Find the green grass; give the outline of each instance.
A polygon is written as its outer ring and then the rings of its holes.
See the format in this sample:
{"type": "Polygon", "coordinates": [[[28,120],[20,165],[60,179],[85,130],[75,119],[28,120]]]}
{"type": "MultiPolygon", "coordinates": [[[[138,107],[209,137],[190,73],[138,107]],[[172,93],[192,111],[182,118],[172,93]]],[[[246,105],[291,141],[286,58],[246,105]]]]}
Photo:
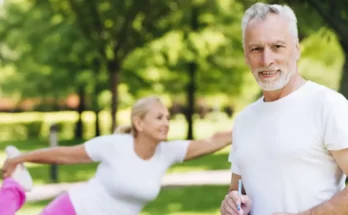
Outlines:
{"type": "MultiPolygon", "coordinates": [[[[198,186],[196,187],[168,188],[162,190],[160,194],[156,200],[148,204],[145,208],[141,215],[218,215],[221,202],[225,195],[228,188],[227,186],[198,186]]],[[[16,215],[36,215],[47,205],[49,201],[42,201],[34,203],[26,203],[22,209],[16,215]]]]}

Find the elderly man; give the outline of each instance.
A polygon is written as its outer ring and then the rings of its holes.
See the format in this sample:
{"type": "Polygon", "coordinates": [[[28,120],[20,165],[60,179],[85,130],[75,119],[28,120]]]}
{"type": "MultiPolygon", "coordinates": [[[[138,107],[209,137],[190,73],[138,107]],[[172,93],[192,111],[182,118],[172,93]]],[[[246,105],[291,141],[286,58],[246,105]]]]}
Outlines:
{"type": "Polygon", "coordinates": [[[293,11],[286,6],[257,3],[247,10],[242,21],[243,43],[246,62],[263,92],[262,98],[245,108],[238,116],[234,124],[233,137],[233,143],[229,159],[232,163],[232,176],[230,190],[221,204],[221,215],[228,215],[243,214],[260,215],[337,215],[348,214],[348,191],[345,187],[345,176],[348,172],[348,103],[344,96],[330,89],[313,82],[305,80],[298,72],[297,63],[300,57],[300,51],[296,17],[293,11]],[[242,194],[237,193],[239,178],[243,183],[243,189],[242,194]]]}

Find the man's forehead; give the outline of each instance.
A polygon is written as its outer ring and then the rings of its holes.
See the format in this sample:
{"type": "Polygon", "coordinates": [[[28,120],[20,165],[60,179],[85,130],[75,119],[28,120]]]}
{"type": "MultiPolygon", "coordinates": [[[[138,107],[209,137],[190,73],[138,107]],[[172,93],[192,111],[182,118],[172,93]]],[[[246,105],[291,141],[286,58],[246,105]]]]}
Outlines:
{"type": "Polygon", "coordinates": [[[291,36],[289,28],[289,22],[283,17],[279,15],[275,14],[271,14],[267,16],[265,20],[256,19],[252,20],[249,22],[245,31],[245,40],[249,42],[246,43],[261,43],[259,42],[266,43],[264,42],[271,43],[278,42],[283,41],[281,42],[286,42],[291,36]]]}
{"type": "Polygon", "coordinates": [[[260,30],[264,29],[266,30],[272,28],[270,29],[277,30],[282,30],[288,28],[290,23],[289,22],[284,16],[276,14],[268,14],[265,19],[261,19],[255,18],[257,19],[250,20],[246,27],[246,31],[251,30],[260,30]]]}
{"type": "Polygon", "coordinates": [[[279,37],[276,36],[272,37],[262,37],[252,38],[247,40],[246,43],[247,46],[263,45],[267,45],[267,44],[271,45],[275,44],[284,45],[289,43],[290,38],[284,37],[279,37]]]}
{"type": "Polygon", "coordinates": [[[262,18],[254,18],[249,21],[247,25],[255,26],[256,25],[268,24],[270,23],[275,24],[279,23],[280,24],[286,22],[287,22],[287,18],[284,15],[272,13],[267,14],[265,17],[261,19],[262,18]]]}

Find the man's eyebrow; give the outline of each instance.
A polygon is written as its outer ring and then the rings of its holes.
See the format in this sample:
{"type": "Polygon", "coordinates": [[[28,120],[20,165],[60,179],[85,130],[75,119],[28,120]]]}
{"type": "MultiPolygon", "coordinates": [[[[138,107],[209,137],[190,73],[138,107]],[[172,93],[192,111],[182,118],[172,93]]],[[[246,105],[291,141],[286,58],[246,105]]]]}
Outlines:
{"type": "MultiPolygon", "coordinates": [[[[251,43],[250,42],[247,46],[248,49],[251,49],[257,47],[262,47],[266,44],[255,42],[251,43]]],[[[287,44],[286,41],[282,40],[277,40],[275,41],[269,42],[268,44],[273,46],[274,45],[285,45],[287,44]]]]}
{"type": "Polygon", "coordinates": [[[286,41],[281,40],[277,40],[271,43],[272,44],[281,44],[285,45],[286,43],[286,41]]]}
{"type": "Polygon", "coordinates": [[[260,43],[250,43],[250,45],[249,43],[247,47],[249,48],[253,47],[262,46],[262,44],[260,43]]]}

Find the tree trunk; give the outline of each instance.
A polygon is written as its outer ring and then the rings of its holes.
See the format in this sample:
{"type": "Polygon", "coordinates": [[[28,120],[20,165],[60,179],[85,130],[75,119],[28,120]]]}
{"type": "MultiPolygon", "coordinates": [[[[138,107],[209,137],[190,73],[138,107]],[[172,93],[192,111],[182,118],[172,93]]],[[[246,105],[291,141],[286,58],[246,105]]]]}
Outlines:
{"type": "Polygon", "coordinates": [[[344,65],[342,69],[342,73],[341,78],[339,92],[342,93],[348,100],[348,44],[347,46],[341,42],[341,46],[344,51],[344,65]]]}
{"type": "Polygon", "coordinates": [[[53,106],[53,110],[56,111],[60,111],[59,96],[54,96],[54,100],[52,106],[53,106]]]}
{"type": "Polygon", "coordinates": [[[86,109],[85,104],[85,91],[83,87],[79,87],[78,91],[79,99],[80,99],[79,104],[77,109],[78,115],[78,120],[75,127],[75,139],[82,139],[83,137],[83,127],[82,118],[82,114],[85,110],[86,109]]]}
{"type": "Polygon", "coordinates": [[[100,136],[101,134],[100,129],[99,114],[99,110],[95,109],[94,112],[96,117],[95,126],[95,136],[100,136]]]}
{"type": "Polygon", "coordinates": [[[113,61],[108,63],[108,69],[110,74],[111,88],[112,97],[111,102],[111,117],[112,121],[111,128],[111,132],[112,134],[117,125],[117,116],[116,118],[118,103],[118,91],[117,89],[119,81],[119,64],[118,64],[113,61]]]}
{"type": "MultiPolygon", "coordinates": [[[[185,113],[186,119],[188,124],[187,139],[192,139],[194,138],[193,127],[193,117],[195,106],[195,96],[196,86],[195,81],[197,68],[197,64],[194,60],[193,62],[190,62],[188,66],[189,70],[189,82],[187,86],[187,107],[185,113]]],[[[192,9],[191,16],[191,28],[192,32],[196,31],[198,28],[198,9],[194,4],[192,9]]]]}
{"type": "Polygon", "coordinates": [[[196,90],[195,81],[195,76],[197,68],[197,64],[195,62],[191,62],[189,65],[189,72],[190,80],[187,86],[187,97],[188,105],[186,109],[186,113],[185,114],[188,125],[187,138],[188,139],[193,139],[194,135],[193,130],[193,118],[195,106],[195,88],[196,90]]]}
{"type": "MultiPolygon", "coordinates": [[[[98,97],[99,93],[103,90],[103,88],[99,82],[99,79],[97,78],[93,81],[95,81],[93,98],[95,100],[92,104],[96,119],[95,122],[95,136],[100,136],[101,133],[100,130],[99,113],[101,109],[100,108],[98,102],[98,97]]],[[[98,77],[100,69],[101,70],[102,70],[101,65],[102,64],[100,60],[101,59],[95,58],[93,61],[93,67],[95,72],[95,76],[98,77]]]]}

